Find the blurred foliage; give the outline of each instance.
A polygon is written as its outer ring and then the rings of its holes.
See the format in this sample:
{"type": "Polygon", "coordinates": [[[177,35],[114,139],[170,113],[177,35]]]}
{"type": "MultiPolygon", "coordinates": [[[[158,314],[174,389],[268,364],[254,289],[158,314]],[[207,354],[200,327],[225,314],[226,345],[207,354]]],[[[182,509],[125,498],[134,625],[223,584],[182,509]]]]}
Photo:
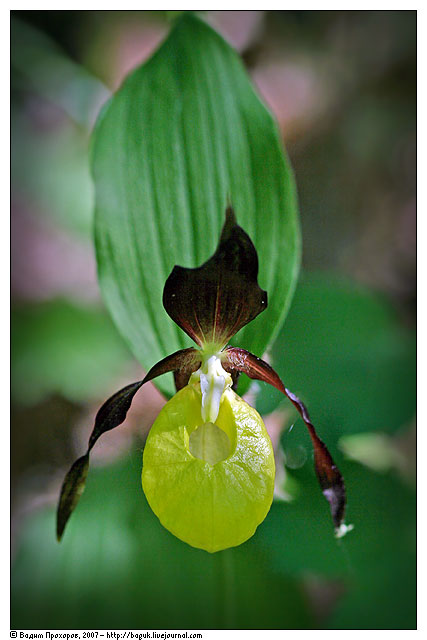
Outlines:
{"type": "Polygon", "coordinates": [[[258,628],[407,629],[415,627],[415,511],[413,429],[415,406],[415,279],[416,11],[214,11],[203,14],[239,51],[260,92],[278,120],[295,172],[299,191],[305,270],[324,273],[304,274],[287,320],[269,354],[288,387],[302,396],[321,435],[331,449],[344,476],[348,493],[348,520],[356,528],[339,543],[333,537],[327,507],[315,480],[307,437],[291,407],[263,384],[256,385],[258,410],[275,415],[287,427],[280,437],[278,493],[288,501],[277,501],[253,538],[242,546],[213,556],[186,546],[162,528],[146,503],[140,484],[141,451],[118,463],[91,471],[86,492],[60,546],[54,540],[54,509],[35,506],[58,495],[62,467],[69,463],[77,426],[93,403],[120,384],[134,362],[110,320],[99,310],[93,253],[87,254],[92,235],[92,189],[88,166],[89,131],[109,88],[119,87],[126,73],[147,58],[168,32],[172,12],[14,11],[11,45],[12,129],[13,266],[22,274],[13,285],[12,315],[13,483],[19,494],[18,506],[36,511],[25,520],[12,519],[17,534],[12,575],[12,626],[19,628],[258,628]]]}
{"type": "MultiPolygon", "coordinates": [[[[342,436],[339,441],[339,447],[349,459],[355,460],[378,472],[385,472],[391,469],[404,469],[405,465],[405,459],[404,455],[400,450],[396,441],[388,435],[383,433],[359,433],[351,435],[342,436]]],[[[415,477],[415,468],[411,476],[415,477]]]]}
{"type": "Polygon", "coordinates": [[[303,488],[300,499],[291,504],[276,503],[254,537],[240,547],[211,555],[182,543],[162,527],[148,506],[140,485],[141,452],[137,453],[107,469],[97,469],[90,474],[86,491],[59,547],[54,540],[54,509],[41,513],[26,527],[15,563],[12,587],[12,626],[19,628],[179,628],[286,628],[311,628],[317,624],[334,628],[406,628],[414,626],[415,596],[415,524],[411,517],[415,504],[414,494],[392,476],[381,477],[356,464],[346,463],[343,468],[349,491],[349,518],[355,525],[355,531],[340,543],[334,539],[327,509],[312,473],[301,471],[294,475],[303,488]],[[325,604],[322,619],[315,621],[310,610],[310,592],[303,587],[313,577],[320,576],[322,589],[327,593],[331,580],[339,587],[332,594],[332,603],[325,604]]]}
{"type": "Polygon", "coordinates": [[[38,30],[14,17],[11,22],[11,40],[20,45],[12,47],[11,54],[11,63],[14,74],[15,87],[20,84],[25,88],[29,88],[52,102],[63,109],[78,124],[87,129],[93,124],[94,118],[103,102],[110,96],[109,91],[81,65],[77,64],[64,54],[54,41],[38,30]]]}
{"type": "Polygon", "coordinates": [[[300,628],[310,620],[307,601],[301,588],[292,577],[277,575],[257,556],[256,549],[250,554],[245,546],[213,554],[194,549],[181,542],[161,526],[149,507],[141,488],[140,475],[142,456],[139,452],[113,467],[93,472],[89,478],[84,498],[70,523],[60,547],[54,539],[54,514],[52,509],[39,515],[27,529],[15,565],[13,590],[15,606],[11,623],[18,628],[123,628],[224,628],[300,628]]]}
{"type": "MultiPolygon", "coordinates": [[[[306,275],[298,286],[290,312],[270,352],[270,360],[287,387],[306,401],[312,418],[328,442],[336,442],[340,435],[370,431],[393,432],[408,424],[415,415],[415,339],[412,331],[404,327],[392,306],[381,297],[347,281],[324,275],[315,277],[306,275]]],[[[282,395],[266,385],[261,385],[257,399],[257,408],[263,415],[284,404],[282,395]]],[[[298,420],[295,428],[282,438],[296,447],[300,438],[306,440],[305,430],[298,420]]]]}
{"type": "Polygon", "coordinates": [[[26,111],[16,110],[12,112],[12,130],[13,144],[11,157],[12,161],[12,189],[19,193],[19,197],[30,203],[33,208],[40,211],[43,216],[67,231],[83,236],[91,237],[93,222],[93,188],[90,180],[87,136],[53,107],[38,99],[34,99],[26,111]],[[42,125],[47,121],[47,126],[42,125]]]}
{"type": "Polygon", "coordinates": [[[371,629],[415,628],[416,586],[414,579],[416,564],[416,524],[413,517],[416,502],[413,490],[403,485],[394,474],[378,475],[357,464],[346,462],[337,456],[337,462],[345,478],[348,496],[347,522],[354,524],[354,530],[340,541],[334,540],[327,516],[327,505],[323,504],[313,471],[307,467],[291,473],[300,484],[299,498],[288,504],[274,504],[269,515],[254,541],[277,572],[292,576],[309,577],[313,575],[324,578],[326,591],[328,580],[341,578],[342,588],[331,613],[322,623],[328,628],[371,629]]]}
{"type": "Polygon", "coordinates": [[[12,313],[12,398],[21,404],[34,405],[55,392],[72,401],[81,403],[97,397],[102,397],[115,379],[126,371],[129,360],[129,354],[108,317],[101,311],[74,305],[64,300],[56,300],[34,306],[15,308],[12,313]]]}

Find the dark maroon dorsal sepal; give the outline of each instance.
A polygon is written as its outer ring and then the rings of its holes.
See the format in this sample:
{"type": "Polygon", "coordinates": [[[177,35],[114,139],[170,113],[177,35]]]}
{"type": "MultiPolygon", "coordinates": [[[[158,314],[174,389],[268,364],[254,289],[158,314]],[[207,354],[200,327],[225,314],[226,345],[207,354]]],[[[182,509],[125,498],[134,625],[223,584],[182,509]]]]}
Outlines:
{"type": "Polygon", "coordinates": [[[252,241],[243,229],[237,225],[233,209],[229,206],[226,211],[226,218],[217,249],[213,256],[200,267],[194,269],[175,266],[165,284],[163,295],[163,305],[170,317],[200,346],[211,344],[215,345],[220,349],[224,347],[232,336],[267,308],[267,293],[258,286],[258,256],[252,241]]]}

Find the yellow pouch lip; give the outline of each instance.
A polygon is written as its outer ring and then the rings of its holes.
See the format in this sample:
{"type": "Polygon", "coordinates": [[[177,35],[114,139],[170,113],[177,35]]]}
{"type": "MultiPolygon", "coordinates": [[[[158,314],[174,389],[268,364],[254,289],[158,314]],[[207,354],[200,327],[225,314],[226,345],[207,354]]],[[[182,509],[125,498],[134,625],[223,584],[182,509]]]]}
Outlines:
{"type": "Polygon", "coordinates": [[[144,451],[142,477],[142,484],[149,504],[164,526],[177,537],[192,546],[212,552],[238,545],[250,538],[269,511],[273,497],[275,468],[272,445],[260,415],[229,388],[224,392],[216,424],[226,432],[232,445],[229,457],[213,465],[192,455],[189,449],[189,436],[201,423],[201,396],[196,387],[189,385],[176,394],[163,408],[150,431],[144,451]]]}

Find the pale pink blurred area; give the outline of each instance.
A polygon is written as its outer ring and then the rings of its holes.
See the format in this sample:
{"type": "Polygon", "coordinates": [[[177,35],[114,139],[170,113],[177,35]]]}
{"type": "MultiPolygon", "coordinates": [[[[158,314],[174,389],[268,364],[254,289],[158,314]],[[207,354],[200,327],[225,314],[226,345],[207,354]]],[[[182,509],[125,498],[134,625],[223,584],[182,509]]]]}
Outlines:
{"type": "Polygon", "coordinates": [[[313,125],[317,118],[325,113],[333,100],[334,88],[330,81],[326,62],[322,66],[318,59],[296,54],[288,49],[285,41],[274,38],[266,42],[264,37],[266,11],[207,11],[203,18],[216,30],[238,51],[243,54],[247,51],[255,51],[249,57],[249,71],[256,88],[263,100],[275,116],[285,140],[292,139],[302,134],[313,125]]]}
{"type": "Polygon", "coordinates": [[[252,78],[261,96],[276,118],[285,139],[294,138],[304,133],[325,110],[330,102],[330,97],[327,84],[308,60],[293,60],[288,57],[283,59],[269,60],[257,64],[252,72],[252,78]]]}
{"type": "MultiPolygon", "coordinates": [[[[175,20],[180,17],[172,12],[163,12],[163,16],[156,16],[149,12],[118,12],[112,11],[99,24],[99,28],[95,31],[87,29],[88,38],[84,40],[83,53],[86,63],[96,75],[102,78],[111,89],[117,90],[130,72],[150,57],[166,37],[175,20]],[[98,54],[99,49],[105,52],[101,60],[98,54]]],[[[230,11],[201,11],[197,12],[201,17],[221,34],[237,51],[242,52],[252,45],[262,33],[265,11],[230,11]]],[[[99,21],[99,16],[94,16],[95,21],[99,21]]]]}
{"type": "Polygon", "coordinates": [[[280,437],[284,430],[289,424],[292,414],[292,410],[288,407],[282,406],[268,415],[263,417],[265,426],[272,442],[273,448],[276,453],[279,448],[280,444],[280,437]]]}
{"type": "Polygon", "coordinates": [[[151,56],[166,35],[168,30],[167,26],[163,23],[149,22],[151,23],[136,23],[124,25],[115,35],[115,52],[114,61],[111,69],[112,79],[112,88],[115,89],[119,87],[128,73],[134,69],[151,56]]]}
{"type": "Polygon", "coordinates": [[[96,30],[86,28],[87,38],[84,39],[83,54],[86,64],[115,92],[121,85],[128,74],[151,56],[165,38],[170,29],[170,23],[165,19],[156,18],[148,12],[121,12],[111,11],[98,24],[99,16],[95,16],[97,26],[96,30]],[[103,57],[99,56],[99,50],[104,52],[103,57]]]}
{"type": "Polygon", "coordinates": [[[231,10],[209,10],[202,17],[228,41],[237,51],[242,52],[252,45],[257,38],[262,34],[265,12],[261,10],[249,10],[245,11],[231,10]]]}
{"type": "Polygon", "coordinates": [[[96,266],[93,246],[90,240],[76,237],[57,227],[39,213],[33,204],[26,203],[17,195],[12,196],[11,227],[11,287],[14,300],[42,301],[63,296],[78,301],[98,302],[100,297],[96,274],[96,266]]]}

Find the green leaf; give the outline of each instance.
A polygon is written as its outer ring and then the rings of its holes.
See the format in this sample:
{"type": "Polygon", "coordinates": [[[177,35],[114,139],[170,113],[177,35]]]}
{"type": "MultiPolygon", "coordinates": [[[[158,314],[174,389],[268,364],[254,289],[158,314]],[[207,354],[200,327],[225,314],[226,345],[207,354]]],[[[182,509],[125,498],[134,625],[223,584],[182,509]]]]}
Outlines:
{"type": "MultiPolygon", "coordinates": [[[[289,164],[284,154],[276,124],[255,93],[238,55],[206,24],[192,15],[184,15],[178,22],[167,40],[148,62],[131,74],[104,110],[95,131],[92,163],[96,192],[95,232],[100,285],[106,303],[119,329],[135,355],[146,369],[168,353],[191,344],[186,336],[167,316],[162,306],[163,285],[175,264],[193,268],[199,266],[213,254],[218,242],[228,197],[232,202],[238,223],[251,237],[259,256],[259,284],[269,294],[269,306],[266,312],[243,329],[233,342],[261,355],[275,335],[285,315],[293,292],[299,264],[300,246],[295,187],[289,164]]],[[[159,386],[167,393],[173,393],[172,381],[160,381],[159,386]]]]}
{"type": "MultiPolygon", "coordinates": [[[[375,431],[393,432],[410,422],[415,412],[415,340],[413,334],[399,319],[394,309],[385,299],[352,283],[325,276],[305,276],[298,288],[289,314],[271,351],[271,362],[286,386],[299,395],[306,405],[322,439],[331,445],[345,434],[375,431]]],[[[257,399],[257,408],[262,413],[270,412],[282,402],[282,395],[263,384],[257,399]]],[[[282,442],[296,445],[300,437],[305,438],[302,427],[297,424],[293,431],[282,436],[282,442]]]]}
{"type": "Polygon", "coordinates": [[[21,403],[29,405],[39,402],[52,393],[59,393],[72,401],[82,402],[106,395],[112,383],[125,374],[131,358],[129,353],[108,317],[99,310],[77,306],[65,301],[57,300],[42,304],[17,308],[12,313],[12,398],[21,403]]]}

